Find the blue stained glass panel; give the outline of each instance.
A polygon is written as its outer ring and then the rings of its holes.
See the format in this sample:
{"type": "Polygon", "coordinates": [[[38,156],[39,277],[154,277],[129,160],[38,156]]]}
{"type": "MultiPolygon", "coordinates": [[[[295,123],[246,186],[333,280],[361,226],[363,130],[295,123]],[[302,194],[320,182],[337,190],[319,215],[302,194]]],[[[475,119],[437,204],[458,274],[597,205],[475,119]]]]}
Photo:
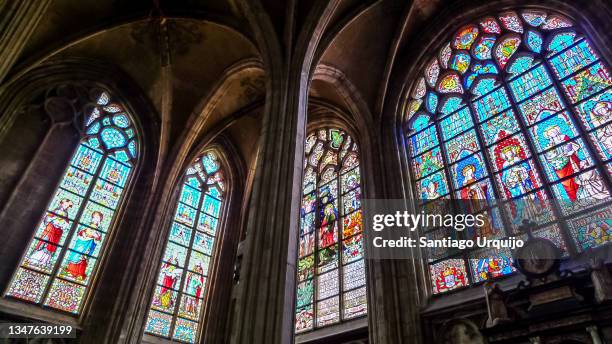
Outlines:
{"type": "MultiPolygon", "coordinates": [[[[466,75],[464,79],[464,84],[466,88],[470,88],[478,76],[488,74],[498,74],[498,70],[495,64],[491,62],[485,62],[483,63],[475,63],[471,68],[471,72],[466,75]]],[[[484,85],[480,85],[481,90],[472,90],[472,93],[480,92],[477,94],[484,94],[488,92],[482,88],[484,85]]],[[[491,81],[488,86],[490,86],[491,91],[494,87],[491,81]]]]}
{"type": "Polygon", "coordinates": [[[170,231],[169,240],[184,246],[189,246],[190,241],[192,233],[192,229],[177,222],[173,222],[170,231]]]}
{"type": "Polygon", "coordinates": [[[464,107],[464,108],[441,120],[441,130],[443,138],[446,141],[454,137],[458,134],[463,132],[473,127],[473,123],[470,111],[468,107],[464,107]]]}
{"type": "Polygon", "coordinates": [[[201,195],[201,192],[191,187],[186,184],[184,184],[180,195],[180,201],[194,208],[198,207],[201,195]]]}
{"type": "Polygon", "coordinates": [[[540,34],[532,30],[528,30],[526,33],[526,39],[525,41],[530,50],[534,52],[538,53],[541,51],[543,42],[542,38],[540,34]]]}
{"type": "Polygon", "coordinates": [[[552,81],[543,64],[539,66],[520,76],[509,82],[510,88],[514,95],[516,100],[519,102],[540,91],[553,84],[552,81]]]}
{"type": "Polygon", "coordinates": [[[481,153],[477,153],[458,162],[450,168],[455,189],[461,188],[477,181],[481,179],[487,175],[486,167],[481,153]]]}
{"type": "Polygon", "coordinates": [[[100,122],[98,122],[94,124],[90,126],[89,126],[86,132],[89,135],[94,135],[98,133],[101,127],[101,126],[100,122]]]}
{"type": "Polygon", "coordinates": [[[449,162],[453,163],[461,159],[471,155],[480,149],[475,131],[472,129],[467,132],[456,137],[447,142],[446,145],[447,157],[449,162]]]}
{"type": "Polygon", "coordinates": [[[423,179],[417,183],[417,190],[420,198],[424,200],[429,200],[436,199],[447,194],[448,194],[449,190],[447,182],[442,170],[423,179]]]}
{"type": "Polygon", "coordinates": [[[214,242],[214,237],[211,236],[200,232],[196,231],[195,237],[194,239],[193,248],[199,251],[208,255],[212,255],[212,253],[214,242]]]}
{"type": "Polygon", "coordinates": [[[180,203],[177,206],[177,208],[175,218],[176,221],[180,222],[189,226],[193,226],[195,222],[196,214],[196,210],[184,204],[180,203]]]}
{"type": "Polygon", "coordinates": [[[186,179],[185,184],[187,184],[196,189],[201,190],[201,185],[198,179],[194,177],[190,177],[186,179]]]}
{"type": "Polygon", "coordinates": [[[493,77],[481,77],[475,82],[473,87],[471,91],[472,93],[475,97],[479,97],[484,95],[488,93],[497,87],[497,80],[493,77]]]}
{"type": "Polygon", "coordinates": [[[414,156],[431,148],[435,147],[439,143],[437,134],[435,126],[432,125],[428,128],[412,136],[410,139],[411,156],[414,156]]]}
{"type": "Polygon", "coordinates": [[[219,169],[219,164],[215,155],[211,153],[208,153],[208,154],[202,157],[202,163],[205,169],[208,174],[211,174],[215,172],[219,169]]]}
{"type": "Polygon", "coordinates": [[[477,114],[480,121],[483,121],[493,116],[494,115],[503,111],[510,107],[510,102],[507,95],[505,88],[501,87],[496,90],[481,98],[474,102],[475,109],[477,114]]]}
{"type": "Polygon", "coordinates": [[[361,206],[361,197],[360,188],[356,188],[343,196],[342,203],[343,201],[343,214],[348,214],[360,208],[361,206]]]}
{"type": "Polygon", "coordinates": [[[598,129],[594,132],[590,134],[597,150],[599,154],[603,160],[607,160],[612,159],[612,123],[598,129]]]}
{"type": "Polygon", "coordinates": [[[582,68],[598,60],[598,57],[590,45],[586,40],[582,40],[581,42],[550,59],[553,70],[559,79],[562,79],[572,74],[582,68]]]}
{"type": "Polygon", "coordinates": [[[198,323],[181,318],[177,318],[174,329],[173,338],[190,343],[194,343],[196,338],[198,323]]]}
{"type": "Polygon", "coordinates": [[[221,202],[207,194],[204,196],[204,200],[202,206],[202,210],[208,214],[218,218],[221,208],[221,202]]]}
{"type": "Polygon", "coordinates": [[[214,186],[210,186],[207,191],[206,193],[209,195],[213,196],[213,197],[218,199],[222,199],[223,195],[221,191],[218,187],[214,186]]]}
{"type": "Polygon", "coordinates": [[[127,149],[120,149],[116,151],[115,151],[113,155],[110,156],[114,157],[117,160],[124,163],[129,163],[130,159],[126,150],[127,149]]]}
{"type": "Polygon", "coordinates": [[[533,65],[534,58],[530,55],[521,55],[516,58],[511,62],[510,63],[507,69],[508,73],[514,74],[517,75],[522,73],[530,69],[533,65]]]}
{"type": "Polygon", "coordinates": [[[566,48],[570,46],[574,43],[574,38],[576,37],[576,33],[572,31],[566,31],[564,32],[560,32],[551,36],[553,37],[548,45],[549,56],[559,52],[566,48]]]}
{"type": "Polygon", "coordinates": [[[421,130],[427,127],[427,126],[431,124],[430,116],[429,115],[422,112],[419,112],[418,114],[414,116],[412,120],[410,122],[410,132],[416,132],[421,130]]]}
{"type": "Polygon", "coordinates": [[[578,135],[574,124],[570,117],[568,112],[564,111],[545,120],[531,127],[529,131],[538,151],[540,152],[559,144],[567,140],[572,139],[578,135]]]}
{"type": "Polygon", "coordinates": [[[170,328],[172,320],[172,316],[165,313],[160,312],[151,310],[148,315],[147,322],[145,327],[145,331],[149,333],[160,335],[165,337],[169,336],[170,332],[170,328]]]}
{"type": "Polygon", "coordinates": [[[419,156],[415,157],[412,161],[413,169],[416,179],[419,179],[441,169],[443,167],[443,163],[441,151],[439,147],[437,147],[419,156]]]}
{"type": "Polygon", "coordinates": [[[554,87],[552,87],[547,90],[524,101],[523,103],[519,104],[519,110],[528,125],[530,125],[564,109],[565,106],[558,93],[554,87]]]}
{"type": "Polygon", "coordinates": [[[127,128],[130,126],[130,122],[128,118],[125,114],[118,114],[114,116],[113,117],[113,123],[119,127],[122,128],[127,128]]]}
{"type": "Polygon", "coordinates": [[[481,124],[480,128],[483,134],[484,140],[487,146],[492,144],[515,133],[519,131],[519,125],[514,115],[514,111],[511,109],[481,124]]]}
{"type": "Polygon", "coordinates": [[[426,105],[427,109],[430,113],[435,113],[437,109],[438,102],[438,98],[437,94],[433,92],[429,92],[427,95],[426,101],[426,105]]]}
{"type": "Polygon", "coordinates": [[[104,128],[100,134],[100,136],[106,148],[109,149],[117,148],[125,146],[127,143],[127,138],[120,131],[116,129],[111,127],[106,127],[108,128],[104,128]]]}
{"type": "Polygon", "coordinates": [[[128,145],[128,149],[132,158],[136,158],[137,154],[137,148],[136,143],[133,139],[128,145]]]}
{"type": "Polygon", "coordinates": [[[127,181],[131,168],[111,158],[107,158],[104,163],[100,175],[102,178],[114,184],[124,187],[127,181]]]}
{"type": "Polygon", "coordinates": [[[611,121],[612,121],[612,90],[609,89],[582,102],[575,107],[583,124],[589,129],[593,129],[611,121]]]}
{"type": "Polygon", "coordinates": [[[440,105],[440,111],[443,115],[447,115],[453,112],[461,107],[465,105],[465,104],[461,98],[454,96],[449,96],[442,101],[440,105]]]}
{"type": "Polygon", "coordinates": [[[77,167],[90,173],[95,173],[100,162],[102,158],[102,154],[89,148],[85,144],[80,144],[71,162],[72,165],[77,167]]]}
{"type": "Polygon", "coordinates": [[[593,94],[603,90],[612,85],[612,80],[606,67],[605,67],[599,62],[583,71],[569,78],[562,82],[562,86],[573,104],[574,103],[587,98],[593,94]]]}
{"type": "MultiPolygon", "coordinates": [[[[556,139],[564,143],[540,155],[540,159],[545,168],[548,180],[552,182],[584,170],[593,165],[593,161],[589,153],[585,148],[583,140],[579,139],[572,141],[566,141],[570,139],[563,138],[559,133],[556,139]]],[[[575,198],[574,194],[578,191],[579,187],[576,181],[572,181],[573,177],[562,182],[566,192],[571,198],[575,198]]]]}

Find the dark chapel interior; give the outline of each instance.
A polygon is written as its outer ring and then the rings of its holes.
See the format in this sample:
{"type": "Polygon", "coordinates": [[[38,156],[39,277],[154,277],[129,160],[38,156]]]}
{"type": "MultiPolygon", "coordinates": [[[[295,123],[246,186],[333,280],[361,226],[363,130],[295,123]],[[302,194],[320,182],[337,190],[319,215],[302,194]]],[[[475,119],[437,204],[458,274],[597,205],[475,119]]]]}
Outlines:
{"type": "Polygon", "coordinates": [[[0,343],[40,343],[459,344],[612,344],[612,20],[611,0],[0,0],[0,322],[68,325],[75,329],[75,338],[0,339],[0,343]],[[448,236],[526,239],[533,259],[513,259],[514,251],[406,249],[411,259],[369,259],[364,244],[364,199],[401,199],[407,209],[426,209],[437,200],[486,200],[481,211],[491,218],[485,227],[453,233],[445,229],[420,229],[412,234],[434,239],[448,236]],[[528,200],[537,206],[505,205],[494,200],[528,200]]]}

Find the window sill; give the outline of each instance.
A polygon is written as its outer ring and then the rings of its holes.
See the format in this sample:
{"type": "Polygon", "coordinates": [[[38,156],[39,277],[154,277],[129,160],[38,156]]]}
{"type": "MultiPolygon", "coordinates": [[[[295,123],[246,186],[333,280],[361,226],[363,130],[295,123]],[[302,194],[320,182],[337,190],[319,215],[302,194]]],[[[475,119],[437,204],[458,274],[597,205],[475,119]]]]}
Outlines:
{"type": "Polygon", "coordinates": [[[5,298],[0,298],[0,312],[18,317],[25,318],[29,320],[54,324],[70,325],[78,330],[82,330],[77,318],[65,314],[42,308],[36,305],[9,299],[5,298]]]}
{"type": "Polygon", "coordinates": [[[367,332],[368,320],[367,316],[363,316],[363,317],[337,324],[318,329],[313,330],[309,332],[299,334],[295,336],[295,344],[310,343],[326,343],[334,337],[344,334],[348,335],[352,332],[356,332],[362,330],[367,332]]]}
{"type": "Polygon", "coordinates": [[[144,333],[142,337],[142,341],[140,341],[144,344],[160,344],[179,343],[183,344],[185,343],[177,340],[173,340],[168,338],[159,337],[157,336],[144,333]]]}

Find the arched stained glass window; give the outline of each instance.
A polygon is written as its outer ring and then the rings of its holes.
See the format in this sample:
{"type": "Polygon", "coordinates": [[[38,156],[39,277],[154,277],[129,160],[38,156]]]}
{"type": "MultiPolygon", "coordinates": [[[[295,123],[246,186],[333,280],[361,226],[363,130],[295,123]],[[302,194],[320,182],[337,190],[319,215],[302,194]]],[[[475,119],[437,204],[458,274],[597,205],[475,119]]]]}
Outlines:
{"type": "Polygon", "coordinates": [[[30,242],[4,296],[39,304],[43,306],[75,314],[79,313],[88,294],[101,258],[114,225],[117,210],[121,205],[134,170],[139,147],[133,121],[122,105],[112,101],[111,95],[104,91],[92,91],[91,101],[86,107],[83,136],[30,242]]]}
{"type": "Polygon", "coordinates": [[[367,310],[364,254],[362,234],[361,183],[358,146],[344,130],[334,129],[318,129],[306,138],[304,170],[303,197],[301,212],[297,284],[295,332],[299,333],[337,323],[366,314],[367,310]]]}
{"type": "Polygon", "coordinates": [[[145,329],[146,333],[190,343],[195,343],[199,335],[209,276],[209,267],[214,258],[217,234],[222,214],[226,190],[223,168],[216,152],[210,149],[197,159],[186,170],[174,216],[159,271],[145,329]]]}
{"type": "MultiPolygon", "coordinates": [[[[477,199],[524,199],[540,201],[535,209],[517,206],[496,206],[491,202],[485,210],[492,220],[482,229],[465,231],[462,235],[473,237],[499,238],[522,235],[517,229],[523,219],[535,220],[538,226],[533,234],[552,240],[568,256],[612,241],[612,214],[609,206],[612,165],[612,82],[607,64],[596,51],[591,41],[580,32],[567,17],[539,10],[517,10],[484,17],[461,27],[425,65],[407,100],[405,126],[409,158],[417,196],[425,204],[435,198],[477,199]]],[[[509,252],[502,251],[488,256],[486,252],[454,252],[447,250],[431,251],[429,267],[434,293],[444,292],[484,280],[489,274],[495,277],[514,272],[509,252]]],[[[432,239],[455,235],[443,229],[426,233],[432,239]]]]}

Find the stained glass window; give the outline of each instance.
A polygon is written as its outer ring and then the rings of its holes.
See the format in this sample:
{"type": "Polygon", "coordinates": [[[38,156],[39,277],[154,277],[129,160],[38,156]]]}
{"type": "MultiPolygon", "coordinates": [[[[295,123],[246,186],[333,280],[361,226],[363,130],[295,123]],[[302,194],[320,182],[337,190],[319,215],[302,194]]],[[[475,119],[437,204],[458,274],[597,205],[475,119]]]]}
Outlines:
{"type": "Polygon", "coordinates": [[[351,137],[341,129],[318,129],[306,138],[302,207],[300,226],[296,302],[295,332],[299,333],[365,315],[367,311],[365,277],[364,249],[362,235],[361,186],[358,146],[351,137]]]}
{"type": "Polygon", "coordinates": [[[37,304],[43,307],[78,315],[92,287],[92,281],[100,264],[102,253],[108,245],[107,241],[116,219],[116,210],[120,208],[136,162],[139,147],[133,121],[122,105],[114,102],[110,93],[100,90],[91,92],[91,97],[83,123],[82,138],[71,158],[67,168],[44,213],[5,294],[8,297],[37,304]]]}
{"type": "MultiPolygon", "coordinates": [[[[498,238],[522,235],[516,230],[526,217],[538,223],[533,235],[551,240],[568,256],[612,242],[610,195],[612,164],[612,80],[607,62],[601,59],[590,39],[580,32],[569,19],[561,15],[539,11],[518,9],[484,17],[459,28],[427,63],[407,101],[410,107],[404,116],[409,159],[416,192],[425,208],[433,199],[444,198],[490,200],[497,199],[555,200],[550,203],[540,202],[537,209],[528,208],[520,203],[500,205],[490,201],[482,210],[491,215],[488,225],[477,230],[469,229],[458,236],[498,238]]],[[[433,293],[440,293],[514,272],[510,252],[491,252],[483,251],[461,252],[440,249],[430,252],[429,268],[433,293]]],[[[447,237],[448,233],[438,229],[425,234],[428,238],[447,237]]]]}
{"type": "Polygon", "coordinates": [[[218,228],[222,211],[226,188],[223,169],[217,153],[212,150],[206,152],[187,168],[180,189],[179,197],[154,288],[153,296],[145,328],[145,333],[189,343],[195,343],[198,339],[209,278],[210,265],[214,258],[218,228]]]}

